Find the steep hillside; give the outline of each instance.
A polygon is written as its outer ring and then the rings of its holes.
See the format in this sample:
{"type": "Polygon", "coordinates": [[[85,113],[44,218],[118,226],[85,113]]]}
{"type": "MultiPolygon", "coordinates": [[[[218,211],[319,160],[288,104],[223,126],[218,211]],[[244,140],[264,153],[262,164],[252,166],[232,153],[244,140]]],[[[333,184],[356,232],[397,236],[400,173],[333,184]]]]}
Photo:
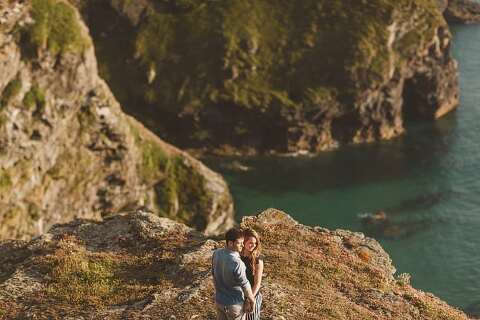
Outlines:
{"type": "Polygon", "coordinates": [[[99,78],[93,44],[76,10],[66,2],[54,0],[21,1],[0,2],[0,238],[25,238],[42,233],[55,223],[68,221],[76,217],[98,217],[126,208],[145,206],[160,215],[173,218],[210,233],[223,230],[233,223],[233,208],[231,196],[224,180],[195,159],[159,139],[131,117],[125,116],[104,81],[99,78]]]}
{"type": "Polygon", "coordinates": [[[316,152],[350,143],[359,143],[392,138],[402,134],[410,121],[439,118],[458,105],[457,65],[450,55],[450,33],[436,0],[377,0],[371,1],[317,0],[255,0],[227,1],[193,0],[134,1],[118,0],[102,1],[72,0],[81,10],[93,33],[103,75],[128,112],[140,119],[157,133],[180,146],[219,152],[239,151],[245,153],[268,151],[283,152],[316,152]]]}
{"type": "MultiPolygon", "coordinates": [[[[212,250],[221,246],[221,242],[214,241],[183,225],[145,212],[132,212],[107,218],[103,223],[83,220],[56,226],[48,233],[30,242],[12,241],[0,243],[0,316],[7,318],[66,319],[214,319],[213,288],[210,271],[212,250]]],[[[389,257],[375,240],[344,230],[331,231],[318,227],[309,227],[299,224],[284,213],[270,208],[258,216],[244,218],[243,225],[255,228],[262,236],[265,259],[265,275],[263,284],[264,305],[262,319],[322,319],[378,319],[467,320],[466,315],[430,294],[411,288],[408,275],[393,276],[394,270],[389,257]]]]}

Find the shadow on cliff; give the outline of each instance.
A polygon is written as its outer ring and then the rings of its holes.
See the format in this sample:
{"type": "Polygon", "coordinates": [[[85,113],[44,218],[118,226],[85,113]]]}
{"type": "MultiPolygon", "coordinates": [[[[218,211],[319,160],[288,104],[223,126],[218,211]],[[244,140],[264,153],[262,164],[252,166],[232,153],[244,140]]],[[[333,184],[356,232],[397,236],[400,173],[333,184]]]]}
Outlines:
{"type": "Polygon", "coordinates": [[[158,114],[154,108],[148,108],[144,106],[145,102],[142,98],[144,88],[138,84],[145,83],[145,78],[146,70],[142,70],[134,59],[135,54],[134,37],[131,35],[136,33],[136,29],[128,22],[127,18],[121,16],[112,8],[108,2],[100,1],[88,6],[84,10],[83,15],[86,21],[89,26],[90,32],[95,44],[95,52],[98,60],[99,72],[100,76],[107,81],[107,83],[122,107],[123,111],[139,120],[147,127],[158,135],[163,129],[158,127],[158,114]],[[133,94],[128,94],[133,89],[138,90],[133,94]]]}

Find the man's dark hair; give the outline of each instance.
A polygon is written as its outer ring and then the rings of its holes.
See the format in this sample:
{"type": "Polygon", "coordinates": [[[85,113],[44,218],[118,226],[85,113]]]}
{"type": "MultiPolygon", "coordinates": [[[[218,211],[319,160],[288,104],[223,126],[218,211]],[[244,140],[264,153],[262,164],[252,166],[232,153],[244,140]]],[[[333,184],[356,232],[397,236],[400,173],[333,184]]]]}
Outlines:
{"type": "Polygon", "coordinates": [[[238,228],[231,228],[226,232],[225,237],[226,242],[233,241],[233,242],[240,238],[243,238],[244,236],[244,231],[238,228]]]}

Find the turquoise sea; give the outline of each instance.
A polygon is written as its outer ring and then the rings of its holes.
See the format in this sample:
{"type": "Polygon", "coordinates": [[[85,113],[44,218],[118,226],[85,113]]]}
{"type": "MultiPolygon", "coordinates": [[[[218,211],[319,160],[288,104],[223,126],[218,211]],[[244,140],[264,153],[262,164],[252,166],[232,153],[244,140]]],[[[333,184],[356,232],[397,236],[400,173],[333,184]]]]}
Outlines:
{"type": "Polygon", "coordinates": [[[285,211],[304,224],[361,231],[376,237],[391,257],[399,273],[410,272],[412,285],[422,290],[431,292],[453,305],[467,310],[480,302],[480,26],[453,26],[454,41],[453,53],[460,65],[461,105],[457,111],[434,123],[417,123],[410,126],[406,135],[393,141],[367,145],[347,147],[311,158],[275,157],[207,159],[207,163],[225,176],[234,195],[238,217],[255,213],[265,208],[274,207],[285,211]],[[376,228],[370,228],[361,222],[359,215],[363,213],[371,213],[383,209],[389,217],[388,223],[376,228]],[[237,161],[251,169],[247,171],[230,170],[228,164],[237,161]]]}

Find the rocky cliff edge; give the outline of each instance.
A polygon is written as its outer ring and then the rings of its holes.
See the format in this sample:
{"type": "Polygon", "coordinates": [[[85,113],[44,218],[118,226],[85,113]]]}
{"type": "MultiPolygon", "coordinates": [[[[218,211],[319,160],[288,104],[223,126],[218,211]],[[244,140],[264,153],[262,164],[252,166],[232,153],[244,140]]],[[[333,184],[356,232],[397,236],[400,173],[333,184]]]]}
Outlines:
{"type": "MultiPolygon", "coordinates": [[[[214,319],[213,290],[210,269],[212,251],[222,246],[223,241],[212,240],[182,224],[144,212],[138,211],[113,216],[102,221],[79,220],[66,224],[54,226],[49,232],[29,242],[19,241],[0,242],[0,317],[7,319],[23,318],[28,319],[214,319]]],[[[394,276],[395,270],[388,255],[376,241],[361,234],[342,230],[331,231],[320,227],[307,227],[296,222],[289,215],[274,209],[268,209],[257,216],[245,217],[241,225],[255,228],[262,237],[265,259],[265,272],[262,291],[264,295],[263,319],[468,319],[462,312],[448,305],[433,295],[410,287],[408,275],[394,276]]]]}

